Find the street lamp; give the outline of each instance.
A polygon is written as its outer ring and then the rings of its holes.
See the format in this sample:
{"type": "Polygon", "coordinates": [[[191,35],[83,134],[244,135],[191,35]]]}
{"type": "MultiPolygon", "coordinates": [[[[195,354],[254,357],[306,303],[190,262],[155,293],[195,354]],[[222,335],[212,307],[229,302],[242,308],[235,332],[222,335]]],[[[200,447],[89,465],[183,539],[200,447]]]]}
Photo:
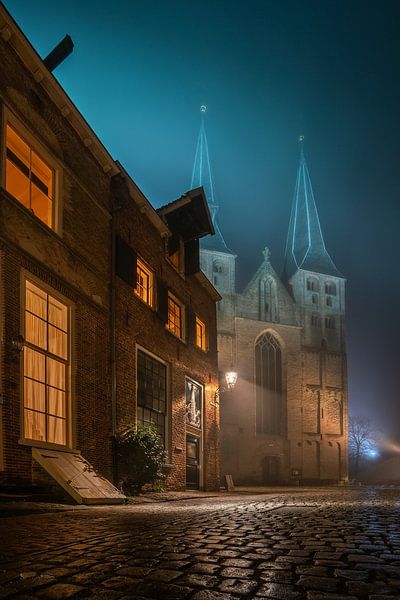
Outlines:
{"type": "Polygon", "coordinates": [[[230,391],[235,387],[238,378],[238,374],[235,370],[230,370],[225,373],[225,386],[220,386],[215,390],[212,405],[214,406],[218,406],[220,402],[220,396],[224,393],[230,391]]]}

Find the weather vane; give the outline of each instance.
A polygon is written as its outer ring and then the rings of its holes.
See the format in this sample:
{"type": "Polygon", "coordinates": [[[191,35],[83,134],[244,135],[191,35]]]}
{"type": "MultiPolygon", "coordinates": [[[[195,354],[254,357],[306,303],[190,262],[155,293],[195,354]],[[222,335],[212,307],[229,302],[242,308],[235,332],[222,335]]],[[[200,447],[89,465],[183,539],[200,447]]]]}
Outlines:
{"type": "Polygon", "coordinates": [[[201,105],[200,110],[201,113],[205,113],[207,110],[207,106],[205,105],[201,105]]]}

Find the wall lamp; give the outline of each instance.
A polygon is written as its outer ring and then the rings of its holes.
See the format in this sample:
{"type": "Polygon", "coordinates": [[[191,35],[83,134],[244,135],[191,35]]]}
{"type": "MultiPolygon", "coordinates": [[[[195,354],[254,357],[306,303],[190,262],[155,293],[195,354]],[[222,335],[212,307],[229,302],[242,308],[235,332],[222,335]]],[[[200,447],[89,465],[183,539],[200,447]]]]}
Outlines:
{"type": "Polygon", "coordinates": [[[23,350],[25,341],[23,336],[21,335],[16,335],[18,336],[13,336],[11,339],[11,353],[14,359],[17,358],[22,351],[23,350]]]}
{"type": "Polygon", "coordinates": [[[235,370],[230,370],[225,373],[225,385],[220,386],[216,389],[214,393],[212,405],[214,406],[218,406],[220,402],[220,398],[221,394],[225,393],[232,390],[235,386],[238,378],[238,374],[235,370]]]}

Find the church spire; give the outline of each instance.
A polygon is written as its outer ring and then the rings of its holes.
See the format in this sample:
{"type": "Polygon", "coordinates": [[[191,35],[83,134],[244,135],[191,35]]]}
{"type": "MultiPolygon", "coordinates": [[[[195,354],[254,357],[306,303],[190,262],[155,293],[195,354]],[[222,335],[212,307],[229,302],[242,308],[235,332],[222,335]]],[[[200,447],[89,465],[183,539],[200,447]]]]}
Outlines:
{"type": "Polygon", "coordinates": [[[340,277],[342,276],[337,269],[326,249],[315,202],[310,178],[304,154],[303,144],[304,136],[300,136],[300,160],[296,182],[285,253],[284,276],[287,281],[299,269],[340,277]]]}
{"type": "Polygon", "coordinates": [[[209,206],[213,225],[215,232],[215,236],[208,236],[201,240],[201,247],[208,250],[212,250],[227,253],[231,253],[224,240],[219,225],[217,215],[219,207],[216,200],[215,192],[211,169],[208,146],[205,128],[205,114],[207,110],[207,106],[203,105],[200,107],[201,117],[201,122],[192,174],[191,185],[191,189],[202,186],[204,190],[209,206]]]}

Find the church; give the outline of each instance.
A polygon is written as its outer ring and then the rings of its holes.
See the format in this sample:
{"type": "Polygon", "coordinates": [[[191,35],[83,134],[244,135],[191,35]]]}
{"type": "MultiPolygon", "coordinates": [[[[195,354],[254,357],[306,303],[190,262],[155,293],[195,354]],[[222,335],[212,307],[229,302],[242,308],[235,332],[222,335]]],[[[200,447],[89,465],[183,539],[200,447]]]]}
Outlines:
{"type": "Polygon", "coordinates": [[[217,308],[219,370],[224,372],[233,368],[238,372],[238,380],[234,390],[221,394],[221,474],[231,474],[236,485],[319,484],[343,483],[348,480],[348,405],[345,336],[345,278],[338,270],[326,248],[301,139],[300,157],[286,243],[283,274],[278,275],[271,262],[268,247],[263,250],[263,260],[242,291],[235,288],[237,254],[226,244],[218,216],[218,207],[211,170],[204,118],[206,107],[201,107],[202,117],[193,170],[191,187],[204,186],[216,235],[201,240],[201,268],[222,296],[217,308]]]}

